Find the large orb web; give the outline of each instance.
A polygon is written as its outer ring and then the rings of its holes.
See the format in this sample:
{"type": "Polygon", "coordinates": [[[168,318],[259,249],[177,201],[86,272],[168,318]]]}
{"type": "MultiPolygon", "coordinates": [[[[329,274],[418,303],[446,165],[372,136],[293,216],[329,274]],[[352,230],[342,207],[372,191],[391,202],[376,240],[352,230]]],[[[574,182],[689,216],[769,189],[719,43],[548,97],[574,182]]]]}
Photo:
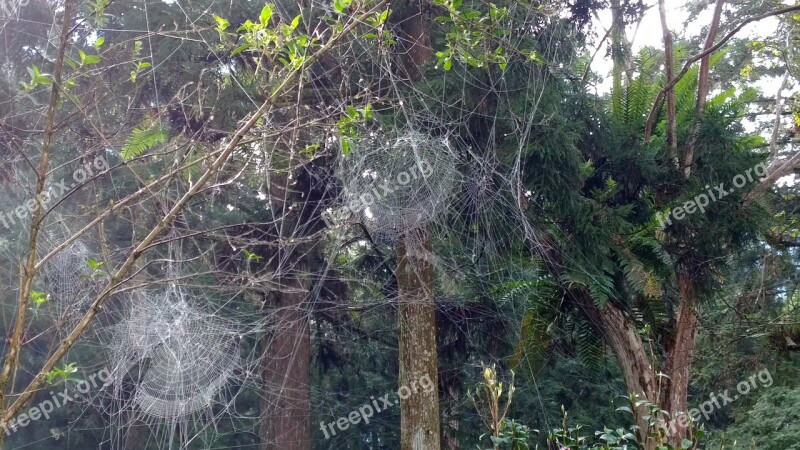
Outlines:
{"type": "Polygon", "coordinates": [[[148,369],[138,386],[133,401],[140,407],[142,412],[151,416],[167,419],[182,417],[209,407],[219,391],[223,389],[238,364],[235,343],[204,336],[203,338],[191,340],[182,345],[165,345],[158,347],[153,356],[148,369]]]}
{"type": "Polygon", "coordinates": [[[395,137],[385,137],[357,142],[354,149],[342,159],[339,176],[344,185],[343,206],[351,214],[355,214],[378,241],[393,242],[408,230],[424,227],[444,215],[450,203],[457,176],[454,156],[445,139],[438,139],[416,131],[407,131],[395,137]]]}
{"type": "Polygon", "coordinates": [[[166,293],[140,294],[127,319],[116,326],[110,350],[110,356],[114,365],[112,377],[116,386],[123,386],[131,377],[134,384],[133,403],[144,416],[172,421],[184,419],[194,413],[212,406],[216,396],[231,381],[240,365],[238,331],[233,324],[192,304],[182,291],[170,291],[166,293]]]}

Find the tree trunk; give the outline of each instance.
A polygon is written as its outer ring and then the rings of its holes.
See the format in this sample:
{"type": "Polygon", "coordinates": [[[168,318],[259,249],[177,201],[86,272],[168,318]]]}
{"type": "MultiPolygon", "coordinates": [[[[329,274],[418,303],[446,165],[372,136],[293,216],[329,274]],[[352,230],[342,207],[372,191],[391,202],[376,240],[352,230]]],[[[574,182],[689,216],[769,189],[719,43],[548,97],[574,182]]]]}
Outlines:
{"type": "Polygon", "coordinates": [[[260,446],[262,450],[311,450],[310,407],[310,337],[306,301],[307,291],[297,278],[292,277],[284,280],[284,291],[278,294],[274,318],[275,330],[264,337],[263,346],[262,380],[264,384],[261,400],[261,423],[259,427],[260,446]]]}
{"type": "Polygon", "coordinates": [[[687,428],[680,426],[675,414],[681,412],[686,413],[688,406],[688,389],[690,369],[695,347],[697,334],[699,330],[699,322],[695,313],[696,300],[690,277],[684,271],[678,271],[677,276],[678,289],[680,296],[678,308],[675,320],[675,339],[668,343],[665,372],[669,378],[665,380],[662,392],[663,404],[662,408],[670,413],[671,420],[668,427],[668,441],[671,445],[679,447],[681,440],[688,437],[687,428]]]}
{"type": "Polygon", "coordinates": [[[401,421],[401,450],[440,450],[440,424],[438,390],[438,370],[435,310],[433,292],[433,267],[428,256],[432,247],[424,229],[408,231],[397,244],[397,265],[396,274],[398,290],[399,358],[399,393],[408,388],[412,392],[404,400],[400,394],[401,421]],[[433,389],[426,393],[420,388],[420,380],[428,377],[433,389]]]}
{"type": "MultiPolygon", "coordinates": [[[[608,343],[616,355],[628,392],[637,394],[640,399],[656,404],[658,392],[654,369],[635,326],[619,308],[610,303],[601,309],[591,306],[600,323],[608,343]]],[[[645,404],[638,409],[639,442],[648,444],[644,447],[649,450],[656,447],[649,439],[648,424],[642,417],[650,413],[645,404]]]]}
{"type": "MultiPolygon", "coordinates": [[[[669,413],[671,420],[664,425],[665,441],[678,449],[682,439],[688,438],[688,429],[679,425],[676,419],[676,413],[681,412],[686,413],[688,404],[688,389],[691,361],[693,356],[699,324],[694,310],[696,301],[690,277],[679,271],[677,276],[680,301],[674,323],[674,336],[666,345],[666,354],[663,364],[668,378],[657,380],[654,366],[632,320],[620,309],[611,303],[601,309],[591,305],[586,308],[601,326],[607,341],[616,355],[628,392],[638,394],[641,399],[657,405],[661,409],[669,413]]],[[[649,450],[655,448],[657,443],[648,438],[652,431],[641,417],[650,413],[644,405],[638,411],[639,441],[645,443],[645,448],[649,450]]],[[[585,307],[592,299],[588,299],[583,302],[585,307]]]]}
{"type": "Polygon", "coordinates": [[[622,78],[624,72],[627,85],[630,85],[632,74],[630,63],[628,44],[625,31],[625,18],[623,12],[623,6],[620,0],[611,0],[610,6],[612,17],[612,21],[610,29],[611,41],[611,57],[613,65],[613,91],[621,94],[623,85],[622,78]]]}
{"type": "Polygon", "coordinates": [[[421,6],[420,0],[399,0],[392,3],[393,14],[390,20],[397,25],[397,50],[400,60],[400,66],[405,72],[406,77],[411,80],[416,80],[421,76],[424,69],[424,65],[432,59],[433,53],[429,31],[429,24],[421,6]]]}

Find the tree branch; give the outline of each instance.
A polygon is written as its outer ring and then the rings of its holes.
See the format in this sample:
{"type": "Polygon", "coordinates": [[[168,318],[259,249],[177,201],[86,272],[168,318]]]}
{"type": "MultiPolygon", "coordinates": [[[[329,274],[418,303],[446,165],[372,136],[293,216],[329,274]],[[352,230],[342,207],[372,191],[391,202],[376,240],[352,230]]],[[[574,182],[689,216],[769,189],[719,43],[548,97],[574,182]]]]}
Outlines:
{"type": "Polygon", "coordinates": [[[775,116],[773,126],[769,147],[770,151],[770,160],[774,160],[777,154],[778,140],[780,131],[781,119],[783,114],[782,99],[782,94],[788,82],[789,76],[789,71],[788,68],[785,72],[777,92],[775,100],[774,112],[775,116]]]}
{"type": "MultiPolygon", "coordinates": [[[[674,87],[670,87],[665,93],[667,100],[667,129],[668,159],[673,159],[677,154],[676,100],[674,87]]],[[[673,46],[672,37],[666,21],[666,15],[665,0],[659,0],[658,4],[662,28],[664,46],[666,75],[668,81],[673,78],[674,65],[673,67],[673,46]]],[[[651,137],[646,134],[645,139],[647,140],[651,137]]]]}
{"type": "Polygon", "coordinates": [[[701,126],[700,119],[704,111],[709,88],[710,54],[705,52],[712,47],[718,31],[720,19],[725,0],[717,0],[712,19],[704,45],[704,54],[701,58],[698,79],[695,112],[693,123],[681,162],[681,168],[687,179],[691,173],[691,168],[694,158],[695,147],[701,126]]]}
{"type": "MultiPolygon", "coordinates": [[[[74,1],[66,0],[59,39],[59,47],[53,69],[52,84],[49,101],[46,111],[41,160],[36,170],[37,180],[26,260],[20,263],[20,286],[18,294],[16,316],[8,351],[0,373],[0,407],[5,408],[5,392],[12,374],[17,371],[22,343],[22,336],[26,320],[26,315],[35,273],[36,253],[39,235],[44,212],[44,206],[40,200],[42,193],[45,189],[55,128],[56,112],[58,108],[65,56],[70,34],[74,1]]],[[[5,421],[0,418],[0,428],[5,429],[5,421]]],[[[5,436],[0,432],[0,446],[5,436]]]]}

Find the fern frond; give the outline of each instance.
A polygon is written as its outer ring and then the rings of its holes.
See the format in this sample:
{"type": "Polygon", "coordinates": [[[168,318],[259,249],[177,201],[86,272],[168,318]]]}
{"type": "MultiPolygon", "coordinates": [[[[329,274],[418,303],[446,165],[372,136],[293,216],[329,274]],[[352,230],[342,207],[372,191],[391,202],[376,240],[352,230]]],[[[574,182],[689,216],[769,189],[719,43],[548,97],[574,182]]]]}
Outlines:
{"type": "Polygon", "coordinates": [[[604,364],[606,350],[603,335],[582,316],[574,314],[564,321],[564,330],[569,334],[576,353],[577,359],[589,369],[596,372],[602,369],[604,364]]]}
{"type": "Polygon", "coordinates": [[[544,364],[547,358],[547,350],[551,344],[551,338],[547,331],[548,324],[545,319],[530,311],[523,316],[520,332],[520,336],[515,348],[515,350],[510,362],[512,368],[519,368],[525,372],[534,375],[544,364]]]}
{"type": "Polygon", "coordinates": [[[546,277],[537,277],[531,280],[515,281],[504,283],[493,290],[499,296],[501,302],[515,302],[519,300],[524,300],[526,304],[520,330],[520,335],[510,362],[512,366],[532,375],[538,371],[547,359],[547,352],[553,342],[548,328],[557,318],[559,314],[558,308],[552,303],[555,298],[556,288],[552,280],[546,277]]]}
{"type": "Polygon", "coordinates": [[[613,278],[604,273],[591,273],[579,272],[574,270],[570,270],[562,275],[561,279],[561,283],[567,286],[574,284],[587,288],[596,305],[603,307],[614,296],[614,283],[613,278]]]}
{"type": "Polygon", "coordinates": [[[149,149],[158,145],[166,142],[168,137],[166,130],[160,123],[153,123],[146,121],[135,128],[126,141],[120,153],[123,159],[128,160],[139,156],[149,149]]]}

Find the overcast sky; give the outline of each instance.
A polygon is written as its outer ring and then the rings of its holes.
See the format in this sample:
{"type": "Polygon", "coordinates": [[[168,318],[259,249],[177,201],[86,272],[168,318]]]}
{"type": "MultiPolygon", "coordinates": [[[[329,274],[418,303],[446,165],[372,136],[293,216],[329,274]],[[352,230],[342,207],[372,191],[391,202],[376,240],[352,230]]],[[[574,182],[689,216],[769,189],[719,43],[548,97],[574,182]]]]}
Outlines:
{"type": "MultiPolygon", "coordinates": [[[[713,10],[713,1],[706,8],[690,22],[688,27],[684,30],[684,23],[688,17],[688,13],[685,7],[687,0],[668,0],[666,5],[667,23],[671,31],[678,34],[679,38],[685,38],[699,35],[703,27],[710,22],[713,10]]],[[[646,0],[645,4],[650,7],[646,12],[638,29],[632,25],[627,31],[628,39],[632,39],[634,53],[646,46],[662,47],[662,29],[656,0],[646,0]]],[[[741,38],[758,39],[774,32],[778,24],[778,20],[773,17],[748,25],[736,35],[741,38]]],[[[609,92],[611,84],[610,74],[612,66],[611,61],[605,57],[605,53],[601,50],[592,65],[593,70],[604,76],[605,80],[598,88],[600,92],[609,92]]],[[[601,20],[595,23],[598,27],[598,33],[601,37],[610,26],[611,20],[611,10],[603,10],[599,15],[601,20]]],[[[777,80],[764,80],[756,86],[762,89],[765,95],[773,96],[777,88],[777,80]]]]}

